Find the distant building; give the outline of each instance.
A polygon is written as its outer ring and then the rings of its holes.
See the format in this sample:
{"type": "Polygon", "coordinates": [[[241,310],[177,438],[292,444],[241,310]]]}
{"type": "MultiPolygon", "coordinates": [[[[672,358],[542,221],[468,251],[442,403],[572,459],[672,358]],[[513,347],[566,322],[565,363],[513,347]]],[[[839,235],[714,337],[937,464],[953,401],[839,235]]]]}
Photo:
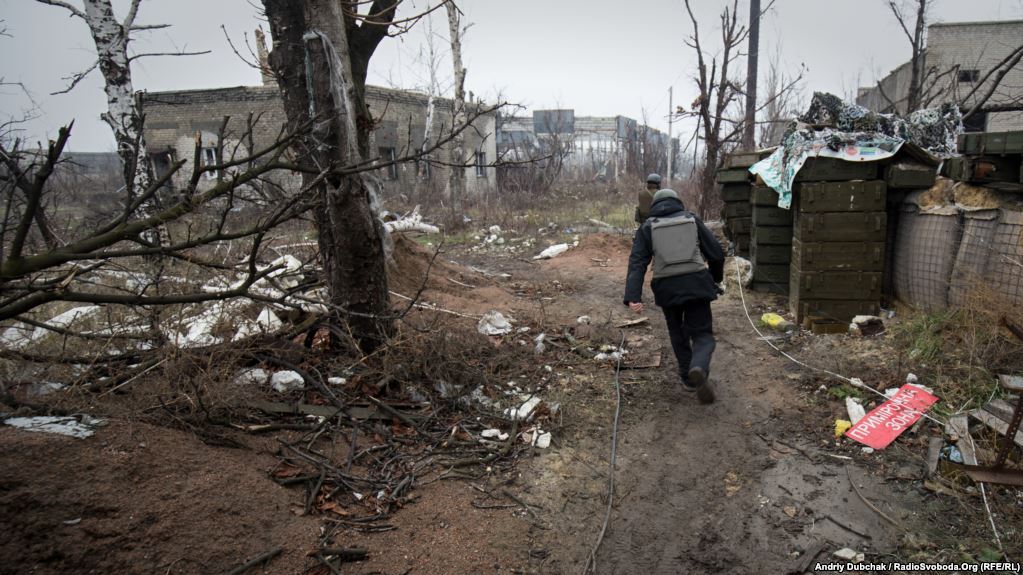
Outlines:
{"type": "MultiPolygon", "coordinates": [[[[990,86],[991,76],[984,82],[986,75],[1023,43],[1023,20],[953,23],[940,23],[929,25],[923,70],[933,70],[923,84],[932,93],[941,94],[929,105],[934,106],[946,102],[963,102],[967,108],[990,86]]],[[[856,103],[875,111],[905,113],[912,67],[908,61],[890,73],[876,85],[859,89],[856,103]]],[[[1003,131],[1023,129],[1023,111],[999,111],[975,114],[966,124],[967,131],[1003,131]]],[[[1017,65],[1007,73],[986,105],[993,106],[1023,103],[1023,65],[1017,65]]]]}
{"type": "MultiPolygon", "coordinates": [[[[535,110],[532,116],[501,116],[498,123],[498,159],[509,162],[520,161],[545,157],[560,149],[563,155],[563,176],[575,179],[595,179],[614,181],[625,175],[639,176],[652,172],[664,173],[667,169],[668,137],[660,131],[624,116],[600,117],[576,116],[573,109],[563,110],[535,110]]],[[[678,140],[672,139],[676,153],[678,140]]]]}
{"type": "MultiPolygon", "coordinates": [[[[265,85],[225,88],[145,93],[143,97],[146,142],[157,174],[164,174],[174,162],[185,160],[185,166],[174,175],[172,183],[175,187],[185,186],[191,175],[197,135],[201,140],[200,162],[219,163],[216,158],[218,133],[224,118],[229,116],[223,149],[238,157],[270,145],[283,133],[286,117],[279,91],[272,78],[264,77],[265,85]]],[[[367,104],[378,125],[371,135],[371,151],[376,159],[384,162],[411,154],[422,146],[425,131],[429,96],[414,92],[367,86],[366,91],[367,104]]],[[[495,170],[490,165],[496,157],[496,114],[480,115],[464,133],[466,156],[473,164],[466,169],[466,190],[469,194],[491,192],[497,184],[495,170]]],[[[418,178],[444,186],[447,181],[448,168],[444,166],[421,167],[412,162],[383,167],[378,171],[386,193],[400,193],[415,186],[418,178]]],[[[452,125],[452,100],[436,97],[433,136],[449,133],[452,125]]],[[[448,163],[449,144],[432,153],[433,159],[448,163]]],[[[296,179],[292,178],[287,187],[294,187],[296,179]]],[[[208,174],[206,179],[215,180],[216,174],[208,174]]]]}

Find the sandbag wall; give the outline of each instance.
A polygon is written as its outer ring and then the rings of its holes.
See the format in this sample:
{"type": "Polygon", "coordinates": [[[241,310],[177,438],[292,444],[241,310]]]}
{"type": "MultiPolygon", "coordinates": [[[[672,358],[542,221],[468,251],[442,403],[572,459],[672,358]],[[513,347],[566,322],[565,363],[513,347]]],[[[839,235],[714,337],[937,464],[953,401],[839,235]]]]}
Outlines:
{"type": "Polygon", "coordinates": [[[1008,305],[1023,306],[1023,132],[963,134],[958,141],[961,155],[943,162],[941,173],[951,178],[941,180],[930,189],[909,195],[899,207],[899,220],[894,257],[894,293],[900,301],[924,310],[936,311],[951,307],[970,307],[993,301],[1008,305]]]}

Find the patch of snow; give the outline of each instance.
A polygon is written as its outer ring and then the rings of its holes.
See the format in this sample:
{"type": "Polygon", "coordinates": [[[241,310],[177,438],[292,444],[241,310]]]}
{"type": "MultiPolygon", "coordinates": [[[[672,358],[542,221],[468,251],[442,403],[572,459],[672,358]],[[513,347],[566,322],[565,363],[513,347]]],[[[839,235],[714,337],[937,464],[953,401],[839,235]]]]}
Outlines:
{"type": "Polygon", "coordinates": [[[510,322],[499,312],[494,309],[485,313],[480,320],[477,327],[479,333],[490,336],[499,335],[504,335],[511,332],[513,328],[510,322]]]}
{"type": "Polygon", "coordinates": [[[260,368],[252,368],[241,371],[234,379],[233,383],[237,385],[261,385],[266,383],[270,377],[266,371],[260,368]]]}
{"type": "Polygon", "coordinates": [[[92,436],[95,432],[95,428],[106,423],[102,420],[89,418],[88,422],[80,421],[73,417],[41,416],[21,417],[9,418],[3,422],[7,425],[32,432],[52,433],[82,439],[92,436]]]}
{"type": "Polygon", "coordinates": [[[271,387],[276,391],[280,393],[286,393],[291,391],[302,390],[305,386],[304,380],[301,375],[293,371],[281,371],[273,374],[270,379],[271,387]]]}
{"type": "Polygon", "coordinates": [[[534,260],[547,259],[553,258],[569,250],[569,244],[563,243],[551,246],[542,251],[539,255],[533,257],[534,260]]]}

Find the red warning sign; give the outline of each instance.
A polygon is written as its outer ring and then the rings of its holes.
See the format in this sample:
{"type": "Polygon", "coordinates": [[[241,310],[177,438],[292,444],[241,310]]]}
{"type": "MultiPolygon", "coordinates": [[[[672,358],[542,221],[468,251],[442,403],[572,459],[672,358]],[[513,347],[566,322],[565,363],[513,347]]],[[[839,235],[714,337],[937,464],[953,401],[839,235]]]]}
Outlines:
{"type": "Polygon", "coordinates": [[[912,384],[906,384],[890,399],[871,411],[845,433],[845,436],[875,449],[883,449],[917,421],[939,398],[912,384]]]}

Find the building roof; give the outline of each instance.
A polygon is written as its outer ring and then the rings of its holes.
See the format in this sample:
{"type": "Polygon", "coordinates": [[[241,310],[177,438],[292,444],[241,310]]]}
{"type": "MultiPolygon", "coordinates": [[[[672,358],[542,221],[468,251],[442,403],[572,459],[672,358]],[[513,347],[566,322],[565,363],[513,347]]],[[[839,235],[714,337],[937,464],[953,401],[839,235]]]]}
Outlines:
{"type": "Polygon", "coordinates": [[[939,22],[930,24],[929,27],[941,27],[972,26],[1001,25],[1019,25],[1023,24],[1023,20],[993,20],[989,21],[978,21],[956,22],[939,22]]]}

